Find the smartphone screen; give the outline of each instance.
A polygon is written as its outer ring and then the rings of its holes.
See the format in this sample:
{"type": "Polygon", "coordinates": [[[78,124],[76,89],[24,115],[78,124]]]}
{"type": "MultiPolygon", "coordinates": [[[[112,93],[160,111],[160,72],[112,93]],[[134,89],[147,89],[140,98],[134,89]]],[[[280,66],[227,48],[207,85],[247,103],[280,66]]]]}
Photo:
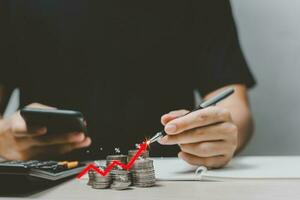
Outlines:
{"type": "Polygon", "coordinates": [[[81,112],[72,110],[49,109],[31,108],[26,107],[21,109],[20,114],[24,119],[28,128],[34,128],[47,127],[47,134],[57,134],[73,132],[82,132],[87,134],[87,128],[85,124],[83,115],[81,112]]]}

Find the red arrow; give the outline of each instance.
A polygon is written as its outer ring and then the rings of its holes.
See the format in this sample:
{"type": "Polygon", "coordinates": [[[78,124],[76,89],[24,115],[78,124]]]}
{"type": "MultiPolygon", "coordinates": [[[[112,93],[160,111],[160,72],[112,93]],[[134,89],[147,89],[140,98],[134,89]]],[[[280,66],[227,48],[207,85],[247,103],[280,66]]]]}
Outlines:
{"type": "Polygon", "coordinates": [[[141,144],[140,143],[140,147],[136,153],[132,158],[127,164],[124,164],[119,161],[114,161],[109,164],[105,170],[102,170],[97,167],[93,164],[92,163],[90,164],[80,172],[77,176],[78,180],[79,179],[91,169],[92,169],[103,176],[105,176],[117,165],[118,165],[125,170],[129,170],[132,166],[134,163],[143,152],[144,151],[147,149],[148,144],[145,142],[141,144]]]}

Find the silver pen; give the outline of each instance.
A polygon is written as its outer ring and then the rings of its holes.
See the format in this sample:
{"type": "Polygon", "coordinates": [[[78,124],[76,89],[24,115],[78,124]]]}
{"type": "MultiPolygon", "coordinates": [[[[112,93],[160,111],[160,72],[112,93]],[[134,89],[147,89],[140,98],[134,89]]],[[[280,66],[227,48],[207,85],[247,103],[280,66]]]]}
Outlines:
{"type": "MultiPolygon", "coordinates": [[[[185,116],[195,111],[199,110],[212,106],[216,105],[219,102],[223,100],[229,96],[234,93],[234,88],[228,88],[226,89],[215,96],[207,100],[202,103],[198,107],[184,115],[182,116],[185,116]]],[[[167,133],[163,130],[159,132],[158,132],[150,139],[146,142],[149,144],[153,143],[157,141],[161,138],[165,136],[166,134],[167,133]]]]}

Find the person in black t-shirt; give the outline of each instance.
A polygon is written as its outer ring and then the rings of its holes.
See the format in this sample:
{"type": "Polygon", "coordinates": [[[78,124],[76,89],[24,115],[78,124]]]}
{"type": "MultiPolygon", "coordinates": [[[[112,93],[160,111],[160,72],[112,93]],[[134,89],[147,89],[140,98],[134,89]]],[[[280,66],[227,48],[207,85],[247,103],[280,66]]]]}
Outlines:
{"type": "Polygon", "coordinates": [[[246,90],[254,85],[255,81],[245,61],[239,46],[236,30],[228,1],[130,1],[55,0],[49,1],[28,1],[24,0],[12,1],[7,0],[0,3],[0,21],[2,29],[0,33],[0,93],[1,111],[3,112],[11,92],[15,87],[20,89],[20,106],[48,106],[82,111],[87,121],[89,136],[85,136],[81,133],[67,133],[56,136],[47,135],[47,126],[36,130],[29,130],[18,112],[11,116],[0,120],[0,157],[13,160],[43,159],[58,158],[99,159],[112,152],[115,147],[119,147],[124,153],[146,137],[151,136],[163,127],[168,135],[150,148],[152,156],[178,156],[189,163],[211,167],[222,167],[238,152],[245,146],[252,133],[252,122],[246,90]],[[193,91],[197,89],[205,100],[228,86],[234,86],[236,93],[216,106],[195,112],[189,115],[178,118],[194,107],[193,91]]]}

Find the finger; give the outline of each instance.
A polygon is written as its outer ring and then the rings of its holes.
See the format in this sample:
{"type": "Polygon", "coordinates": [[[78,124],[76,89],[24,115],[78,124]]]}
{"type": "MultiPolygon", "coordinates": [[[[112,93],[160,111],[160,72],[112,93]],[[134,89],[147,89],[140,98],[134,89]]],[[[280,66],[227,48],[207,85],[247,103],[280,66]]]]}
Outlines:
{"type": "Polygon", "coordinates": [[[54,151],[57,151],[54,153],[59,154],[64,154],[72,151],[76,149],[84,148],[90,146],[91,142],[91,138],[87,137],[83,140],[84,141],[78,143],[64,144],[60,145],[56,145],[57,147],[58,148],[54,151]]]}
{"type": "Polygon", "coordinates": [[[11,126],[11,131],[15,133],[22,132],[23,132],[27,131],[27,127],[25,121],[21,116],[19,112],[15,113],[9,120],[9,122],[11,126]]]}
{"type": "Polygon", "coordinates": [[[34,108],[49,109],[58,109],[55,107],[49,106],[38,103],[32,103],[26,106],[27,107],[34,108]]]}
{"type": "Polygon", "coordinates": [[[201,157],[206,157],[219,156],[231,154],[234,150],[235,147],[232,145],[224,141],[215,141],[213,142],[205,142],[188,144],[184,144],[180,145],[181,150],[186,153],[201,157]]]}
{"type": "Polygon", "coordinates": [[[32,129],[28,131],[15,131],[12,133],[16,136],[14,137],[35,137],[45,135],[47,132],[47,128],[45,127],[40,128],[32,129]]]}
{"type": "MultiPolygon", "coordinates": [[[[19,130],[18,135],[23,136],[28,136],[26,135],[34,136],[38,136],[43,135],[48,132],[47,131],[46,127],[36,127],[28,126],[24,120],[23,117],[21,117],[23,120],[25,124],[26,127],[27,125],[27,130],[25,131],[20,131],[19,130]]],[[[57,109],[57,108],[49,106],[44,105],[39,103],[32,103],[26,106],[27,107],[32,108],[49,109],[57,109]]]]}
{"type": "Polygon", "coordinates": [[[77,143],[81,142],[85,140],[85,136],[84,133],[64,133],[66,134],[56,135],[46,135],[38,137],[33,138],[32,141],[33,145],[40,146],[50,145],[61,144],[73,143],[77,143]]]}
{"type": "Polygon", "coordinates": [[[177,134],[187,130],[204,126],[221,122],[229,121],[231,120],[231,116],[229,111],[225,109],[216,107],[211,107],[204,109],[196,111],[195,111],[187,115],[175,119],[171,121],[165,126],[165,130],[167,134],[177,134]]]}
{"type": "Polygon", "coordinates": [[[78,149],[83,148],[85,148],[91,145],[92,141],[90,137],[86,137],[82,142],[78,143],[77,142],[74,146],[74,148],[78,149]]]}
{"type": "Polygon", "coordinates": [[[166,114],[161,117],[161,122],[164,126],[165,125],[170,121],[176,118],[184,115],[190,111],[187,110],[175,110],[177,111],[172,111],[166,114]]]}
{"type": "Polygon", "coordinates": [[[228,139],[232,139],[230,135],[237,132],[237,130],[236,126],[230,123],[219,123],[221,124],[216,124],[214,125],[197,128],[185,131],[179,134],[173,135],[167,135],[162,138],[158,141],[161,144],[168,145],[181,144],[198,143],[196,142],[211,141],[228,139]]]}
{"type": "Polygon", "coordinates": [[[9,119],[10,129],[10,130],[16,137],[20,137],[37,136],[45,134],[47,131],[48,130],[44,127],[39,127],[33,128],[30,130],[28,130],[26,124],[24,120],[21,116],[19,112],[17,112],[9,119]]]}
{"type": "Polygon", "coordinates": [[[224,166],[229,162],[230,158],[226,158],[225,156],[219,156],[204,158],[189,154],[184,152],[180,152],[178,155],[178,157],[182,159],[188,163],[192,165],[200,166],[204,166],[210,168],[219,168],[224,166]]]}
{"type": "Polygon", "coordinates": [[[56,135],[47,135],[36,137],[17,137],[16,140],[20,149],[27,149],[33,146],[48,146],[60,144],[66,144],[82,142],[85,138],[84,134],[82,133],[66,133],[68,134],[56,135]]]}
{"type": "Polygon", "coordinates": [[[55,156],[68,153],[74,150],[87,147],[90,146],[91,142],[91,138],[87,137],[82,142],[78,143],[63,144],[55,145],[40,147],[36,146],[36,147],[31,148],[30,155],[31,153],[30,157],[36,159],[43,159],[47,155],[55,156]]]}

